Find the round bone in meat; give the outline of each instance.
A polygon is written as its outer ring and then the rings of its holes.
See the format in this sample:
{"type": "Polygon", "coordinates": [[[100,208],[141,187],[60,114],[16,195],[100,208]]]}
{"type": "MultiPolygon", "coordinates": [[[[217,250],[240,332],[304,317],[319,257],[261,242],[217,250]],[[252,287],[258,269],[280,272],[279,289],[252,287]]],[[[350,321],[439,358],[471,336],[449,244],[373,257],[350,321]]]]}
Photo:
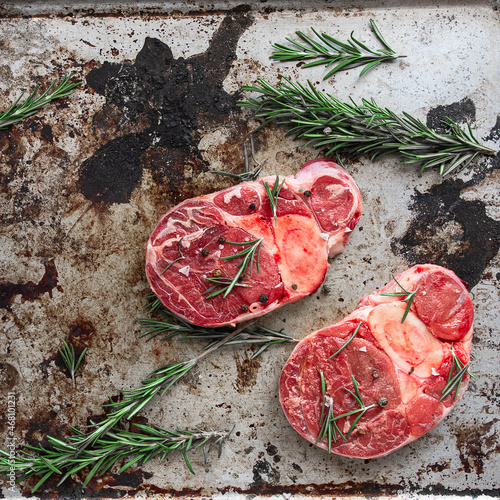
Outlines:
{"type": "Polygon", "coordinates": [[[146,273],[153,291],[163,304],[176,315],[194,324],[212,327],[236,323],[260,316],[289,302],[295,301],[315,291],[323,281],[328,267],[328,258],[342,252],[353,229],[361,216],[362,204],[359,191],[350,175],[330,160],[315,160],[306,163],[295,176],[279,177],[279,185],[284,181],[276,202],[276,221],[264,183],[268,184],[272,190],[277,176],[262,178],[253,182],[245,182],[224,190],[184,201],[161,218],[148,241],[146,252],[146,273]],[[207,292],[215,283],[208,278],[220,278],[220,282],[230,282],[236,275],[245,256],[227,259],[246,248],[261,237],[262,242],[244,276],[224,298],[224,292],[210,298],[207,292]]]}
{"type": "Polygon", "coordinates": [[[339,455],[360,458],[375,458],[384,456],[413,441],[433,428],[447,415],[466,389],[469,378],[466,368],[469,362],[472,335],[473,311],[471,299],[462,281],[451,271],[435,265],[422,265],[414,267],[398,276],[385,287],[364,298],[356,310],[338,323],[309,335],[299,342],[284,367],[280,380],[280,401],[287,419],[296,431],[308,441],[339,455]],[[407,307],[406,296],[383,295],[416,291],[408,316],[401,322],[407,307]],[[324,432],[325,420],[331,427],[330,440],[324,432]]]}

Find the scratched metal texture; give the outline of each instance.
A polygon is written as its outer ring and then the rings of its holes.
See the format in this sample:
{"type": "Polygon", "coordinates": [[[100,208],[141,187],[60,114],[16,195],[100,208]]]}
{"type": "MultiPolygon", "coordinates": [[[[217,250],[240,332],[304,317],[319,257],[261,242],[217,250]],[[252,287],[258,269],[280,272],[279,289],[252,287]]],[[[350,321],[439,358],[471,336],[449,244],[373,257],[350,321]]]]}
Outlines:
{"type": "MultiPolygon", "coordinates": [[[[62,436],[102,413],[100,406],[119,388],[135,388],[148,373],[166,362],[191,358],[201,351],[202,343],[143,342],[135,319],[147,316],[143,309],[149,289],[144,272],[144,245],[161,215],[181,200],[231,185],[230,181],[208,174],[210,168],[242,172],[242,147],[256,123],[236,107],[239,88],[261,76],[276,84],[280,73],[303,82],[309,79],[340,99],[374,97],[378,103],[399,112],[404,110],[435,126],[443,116],[471,121],[478,137],[498,149],[500,136],[500,19],[497,2],[414,2],[396,2],[260,2],[248,3],[144,2],[104,3],[4,2],[0,4],[0,103],[3,111],[37,81],[44,87],[56,76],[72,70],[84,83],[73,96],[54,104],[0,134],[0,448],[6,440],[7,393],[15,391],[17,443],[44,444],[46,435],[62,436]],[[362,41],[374,44],[368,20],[375,19],[391,46],[409,57],[377,67],[360,79],[355,69],[322,82],[323,67],[303,71],[295,64],[276,64],[269,59],[271,44],[313,26],[345,40],[353,30],[362,41]],[[88,352],[73,389],[57,350],[64,338],[88,352]]],[[[355,307],[362,296],[386,283],[391,275],[421,261],[446,265],[470,283],[476,314],[472,369],[476,378],[449,417],[425,436],[385,458],[363,461],[329,455],[304,441],[289,426],[279,406],[277,385],[280,371],[292,348],[288,345],[272,348],[252,362],[250,348],[228,348],[208,358],[171,390],[142,411],[137,421],[175,428],[235,429],[220,458],[212,453],[206,466],[200,454],[191,456],[196,475],[191,475],[178,454],[117,474],[117,468],[82,489],[79,474],[57,489],[52,479],[36,495],[42,498],[304,498],[308,497],[499,498],[498,377],[500,333],[499,311],[500,157],[480,159],[463,173],[444,180],[431,170],[420,176],[414,167],[400,166],[396,157],[373,163],[364,158],[347,166],[362,191],[365,212],[344,253],[332,260],[326,281],[332,292],[321,291],[261,318],[262,324],[283,329],[297,338],[338,321],[355,307]]],[[[267,174],[291,175],[319,153],[285,137],[283,128],[270,127],[256,135],[257,156],[267,174]]],[[[33,479],[20,484],[15,494],[3,487],[0,498],[29,497],[33,479]]]]}

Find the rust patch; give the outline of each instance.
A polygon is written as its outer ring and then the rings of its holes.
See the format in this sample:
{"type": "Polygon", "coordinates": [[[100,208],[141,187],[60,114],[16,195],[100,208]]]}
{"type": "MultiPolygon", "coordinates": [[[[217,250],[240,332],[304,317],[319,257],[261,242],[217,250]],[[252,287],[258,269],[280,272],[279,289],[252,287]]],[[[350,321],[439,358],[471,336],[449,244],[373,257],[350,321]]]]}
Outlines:
{"type": "MultiPolygon", "coordinates": [[[[0,307],[12,312],[12,307],[13,300],[16,295],[21,295],[23,300],[33,301],[45,293],[48,293],[52,299],[52,290],[57,287],[58,279],[58,273],[53,259],[52,259],[44,263],[45,269],[44,275],[38,283],[38,284],[30,281],[26,283],[0,283],[0,307]]],[[[58,287],[61,292],[63,290],[58,287]]]]}
{"type": "Polygon", "coordinates": [[[256,382],[258,371],[260,367],[260,363],[257,359],[251,360],[247,352],[245,352],[243,359],[236,355],[237,380],[234,385],[235,389],[240,393],[246,392],[254,386],[256,382]]]}
{"type": "Polygon", "coordinates": [[[148,168],[156,182],[161,184],[164,192],[172,192],[171,201],[178,201],[204,192],[204,186],[195,182],[196,176],[209,169],[198,147],[203,130],[211,130],[229,123],[235,130],[246,130],[246,120],[229,115],[235,111],[239,95],[226,93],[223,88],[223,82],[236,58],[235,52],[239,38],[252,22],[248,7],[238,7],[229,11],[211,41],[206,52],[186,58],[174,59],[170,47],[158,39],[147,38],[134,63],[125,62],[121,64],[105,62],[101,68],[91,70],[87,76],[87,83],[96,92],[106,97],[107,106],[115,106],[115,121],[129,123],[143,122],[148,124],[144,130],[138,131],[110,140],[81,165],[79,180],[81,192],[92,202],[108,204],[115,203],[127,203],[141,178],[143,168],[148,168]]]}

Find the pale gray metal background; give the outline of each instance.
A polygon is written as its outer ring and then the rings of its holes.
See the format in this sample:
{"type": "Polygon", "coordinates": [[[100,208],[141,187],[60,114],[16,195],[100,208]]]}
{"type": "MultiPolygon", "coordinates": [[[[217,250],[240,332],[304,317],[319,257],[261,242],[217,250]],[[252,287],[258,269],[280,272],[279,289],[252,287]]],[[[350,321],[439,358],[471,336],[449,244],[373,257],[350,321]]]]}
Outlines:
{"type": "MultiPolygon", "coordinates": [[[[83,425],[115,389],[134,387],[152,370],[169,361],[191,358],[203,347],[195,343],[143,343],[135,319],[142,316],[148,287],[143,270],[145,242],[160,216],[179,200],[230,185],[206,172],[209,168],[242,171],[242,145],[255,124],[234,108],[222,114],[212,113],[203,95],[195,124],[183,147],[162,143],[163,128],[151,120],[156,107],[164,124],[165,103],[134,101],[144,83],[144,67],[127,83],[109,87],[132,67],[148,36],[170,47],[174,60],[196,73],[195,61],[214,63],[205,53],[227,50],[228,64],[219,93],[229,96],[261,76],[276,84],[279,72],[303,82],[308,78],[341,99],[371,97],[395,111],[407,111],[424,120],[445,114],[472,121],[477,136],[498,149],[500,134],[500,17],[496,2],[394,2],[249,2],[249,7],[229,11],[238,3],[158,2],[116,2],[100,3],[0,2],[0,93],[2,111],[37,80],[46,86],[55,75],[74,70],[85,83],[64,105],[56,104],[0,136],[0,283],[4,308],[0,312],[0,447],[3,441],[7,391],[17,392],[17,430],[20,440],[39,442],[47,432],[62,436],[68,425],[83,425]],[[355,69],[322,83],[323,68],[299,70],[295,64],[276,64],[269,59],[271,44],[313,26],[345,40],[353,29],[362,41],[374,44],[368,21],[374,18],[389,43],[408,58],[378,67],[360,79],[355,69]],[[87,174],[109,148],[115,164],[127,161],[131,143],[144,147],[132,172],[116,170],[118,176],[92,183],[87,174]],[[66,337],[89,350],[74,391],[55,353],[66,337]],[[221,30],[227,30],[227,43],[212,46],[221,30]],[[112,73],[97,73],[107,63],[112,73]],[[125,154],[119,157],[118,139],[125,154]]],[[[147,422],[168,427],[236,428],[220,459],[213,455],[205,467],[200,454],[191,459],[197,475],[191,476],[180,456],[172,455],[162,463],[154,461],[132,472],[93,480],[83,494],[75,481],[57,492],[52,487],[41,495],[47,498],[177,496],[188,498],[273,498],[398,496],[402,498],[499,497],[498,429],[499,303],[500,159],[482,159],[453,179],[443,181],[435,171],[418,175],[415,168],[398,166],[396,157],[373,164],[366,158],[347,166],[361,189],[365,211],[344,253],[332,260],[326,279],[332,293],[321,292],[271,314],[261,322],[299,337],[339,320],[356,306],[361,297],[420,259],[447,265],[471,282],[476,314],[472,369],[477,378],[449,417],[427,435],[384,459],[364,461],[331,456],[302,440],[287,423],[278,403],[277,381],[292,346],[272,348],[253,362],[250,349],[230,348],[215,355],[142,413],[147,422]]],[[[283,129],[269,128],[257,135],[258,155],[266,174],[292,174],[318,153],[284,137],[283,129]]]]}

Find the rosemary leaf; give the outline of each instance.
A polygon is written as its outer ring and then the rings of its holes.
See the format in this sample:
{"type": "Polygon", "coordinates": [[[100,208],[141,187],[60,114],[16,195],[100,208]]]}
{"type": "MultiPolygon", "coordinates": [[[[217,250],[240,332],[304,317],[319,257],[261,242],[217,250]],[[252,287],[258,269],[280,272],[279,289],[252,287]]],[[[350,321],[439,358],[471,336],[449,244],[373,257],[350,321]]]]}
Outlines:
{"type": "Polygon", "coordinates": [[[361,104],[357,104],[354,100],[343,102],[329,94],[318,91],[310,81],[306,86],[283,77],[276,88],[260,78],[254,86],[244,86],[243,90],[259,94],[256,99],[248,97],[237,105],[255,110],[254,116],[263,120],[257,130],[272,122],[289,127],[287,134],[306,141],[306,145],[327,149],[327,156],[339,151],[348,157],[358,157],[367,153],[373,161],[390,154],[402,154],[404,164],[421,164],[421,173],[427,168],[438,167],[441,175],[447,175],[466,166],[479,154],[495,155],[496,151],[479,143],[475,137],[469,124],[466,131],[450,118],[443,120],[443,125],[447,127],[449,134],[439,134],[405,112],[400,116],[388,109],[379,107],[374,100],[362,99],[361,104]]]}
{"type": "Polygon", "coordinates": [[[74,347],[71,343],[68,345],[64,339],[63,341],[63,347],[59,348],[59,352],[70,374],[72,381],[73,387],[76,387],[75,378],[75,374],[79,367],[87,351],[87,347],[82,351],[77,360],[74,347]]]}
{"type": "Polygon", "coordinates": [[[455,389],[454,400],[456,400],[458,396],[459,389],[466,373],[471,377],[476,378],[469,371],[470,362],[466,365],[463,364],[454,351],[452,346],[451,350],[452,356],[452,362],[450,370],[448,376],[447,383],[443,389],[442,394],[439,400],[440,402],[444,399],[455,389]],[[455,370],[455,376],[452,375],[455,370]]]}
{"type": "Polygon", "coordinates": [[[342,345],[342,347],[331,356],[328,358],[330,359],[334,358],[336,356],[344,349],[348,346],[350,342],[354,339],[358,332],[362,324],[362,322],[359,322],[359,323],[352,335],[347,341],[346,343],[342,345]]]}
{"type": "Polygon", "coordinates": [[[162,275],[176,262],[185,258],[182,252],[181,247],[181,243],[183,238],[182,236],[179,240],[178,245],[178,251],[180,255],[181,256],[177,258],[168,264],[165,268],[161,273],[161,275],[162,275]]]}
{"type": "Polygon", "coordinates": [[[277,217],[277,203],[279,194],[284,184],[286,179],[283,179],[283,181],[280,185],[278,176],[277,174],[272,190],[267,182],[263,182],[270,204],[271,210],[276,223],[277,217]]]}
{"type": "Polygon", "coordinates": [[[416,289],[412,292],[407,291],[396,279],[393,274],[393,279],[397,284],[404,292],[388,293],[383,293],[379,295],[383,296],[400,297],[405,297],[401,299],[403,302],[407,302],[407,306],[404,313],[401,322],[403,324],[410,311],[412,303],[417,292],[421,284],[419,284],[416,289]]]}

